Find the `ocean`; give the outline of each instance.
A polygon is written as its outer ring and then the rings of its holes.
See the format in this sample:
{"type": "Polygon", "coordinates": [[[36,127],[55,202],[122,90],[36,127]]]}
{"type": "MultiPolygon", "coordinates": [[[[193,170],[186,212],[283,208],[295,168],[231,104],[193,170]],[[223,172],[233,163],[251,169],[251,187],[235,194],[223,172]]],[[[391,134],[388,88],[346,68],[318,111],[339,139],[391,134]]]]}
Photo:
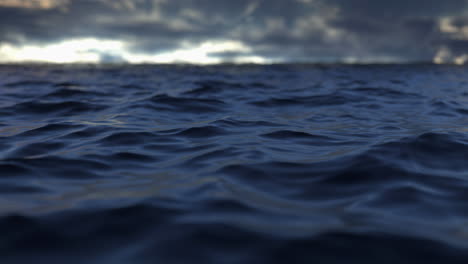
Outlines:
{"type": "Polygon", "coordinates": [[[275,263],[468,263],[468,66],[420,64],[396,65],[309,65],[305,64],[251,65],[91,65],[18,64],[0,66],[0,263],[212,263],[216,264],[275,263]]]}

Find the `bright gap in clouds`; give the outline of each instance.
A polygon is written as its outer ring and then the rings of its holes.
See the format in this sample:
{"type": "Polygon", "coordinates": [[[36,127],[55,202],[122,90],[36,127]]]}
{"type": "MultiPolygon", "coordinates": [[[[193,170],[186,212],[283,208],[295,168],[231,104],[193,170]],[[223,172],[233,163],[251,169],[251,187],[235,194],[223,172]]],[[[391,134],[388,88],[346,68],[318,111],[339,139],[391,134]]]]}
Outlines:
{"type": "Polygon", "coordinates": [[[85,62],[89,62],[93,63],[100,62],[102,53],[120,52],[124,46],[120,41],[109,41],[111,40],[101,41],[96,39],[89,38],[85,39],[79,39],[66,41],[54,44],[39,46],[34,45],[16,46],[9,44],[0,45],[0,58],[2,61],[13,62],[43,62],[62,63],[85,62]]]}
{"type": "Polygon", "coordinates": [[[16,46],[9,44],[0,45],[0,61],[7,62],[37,62],[60,63],[89,63],[112,62],[147,63],[188,63],[203,64],[220,63],[225,62],[225,60],[212,54],[226,53],[238,53],[242,55],[229,60],[229,62],[240,63],[266,63],[266,59],[251,54],[251,49],[242,43],[238,41],[227,40],[223,41],[207,41],[197,45],[186,43],[179,48],[168,52],[152,54],[147,54],[132,52],[129,50],[125,42],[116,40],[101,40],[93,38],[83,38],[81,39],[75,39],[47,45],[32,45],[16,46]]]}
{"type": "Polygon", "coordinates": [[[251,49],[238,41],[225,40],[227,41],[207,41],[195,46],[188,43],[183,44],[181,48],[172,51],[151,55],[141,55],[129,54],[126,60],[133,63],[153,62],[158,63],[186,63],[209,64],[226,62],[226,60],[213,54],[226,52],[227,53],[232,52],[242,54],[242,55],[232,59],[228,62],[241,63],[264,63],[269,62],[264,58],[257,56],[251,54],[251,49]]]}

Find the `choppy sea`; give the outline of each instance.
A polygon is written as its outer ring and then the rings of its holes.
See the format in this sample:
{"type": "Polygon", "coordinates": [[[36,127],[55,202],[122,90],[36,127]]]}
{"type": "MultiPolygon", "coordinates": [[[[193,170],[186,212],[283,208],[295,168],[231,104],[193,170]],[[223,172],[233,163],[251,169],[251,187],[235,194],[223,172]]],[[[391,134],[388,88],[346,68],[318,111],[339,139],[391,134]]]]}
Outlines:
{"type": "Polygon", "coordinates": [[[227,65],[209,66],[173,65],[0,65],[0,263],[212,263],[216,264],[259,263],[360,263],[468,263],[468,67],[417,64],[412,65],[227,65]]]}

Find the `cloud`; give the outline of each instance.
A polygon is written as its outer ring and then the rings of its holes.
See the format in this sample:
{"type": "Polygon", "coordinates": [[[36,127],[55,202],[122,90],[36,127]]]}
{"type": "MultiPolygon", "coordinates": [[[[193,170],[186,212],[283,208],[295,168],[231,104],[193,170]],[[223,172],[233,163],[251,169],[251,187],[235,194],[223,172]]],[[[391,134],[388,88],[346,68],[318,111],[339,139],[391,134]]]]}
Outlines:
{"type": "Polygon", "coordinates": [[[37,9],[49,9],[66,6],[69,2],[69,0],[0,0],[0,7],[15,8],[37,9]]]}
{"type": "Polygon", "coordinates": [[[65,41],[43,46],[26,45],[19,47],[15,45],[7,44],[0,46],[0,58],[4,58],[13,62],[30,61],[50,61],[62,63],[67,63],[79,61],[96,63],[108,59],[111,55],[115,57],[120,55],[114,55],[124,50],[124,45],[122,42],[109,40],[105,41],[100,41],[90,38],[85,39],[80,39],[65,41]]]}
{"type": "Polygon", "coordinates": [[[182,54],[181,49],[198,50],[209,43],[239,43],[248,50],[220,50],[223,46],[203,51],[203,58],[210,58],[214,61],[261,58],[265,61],[305,61],[316,62],[339,61],[414,61],[465,62],[468,52],[468,0],[441,1],[437,0],[387,1],[365,0],[241,0],[234,1],[224,0],[68,0],[0,0],[0,47],[8,45],[41,47],[78,39],[112,40],[124,43],[125,50],[115,51],[99,56],[104,61],[120,61],[126,57],[116,53],[133,54],[135,58],[156,58],[164,54],[182,54]]]}

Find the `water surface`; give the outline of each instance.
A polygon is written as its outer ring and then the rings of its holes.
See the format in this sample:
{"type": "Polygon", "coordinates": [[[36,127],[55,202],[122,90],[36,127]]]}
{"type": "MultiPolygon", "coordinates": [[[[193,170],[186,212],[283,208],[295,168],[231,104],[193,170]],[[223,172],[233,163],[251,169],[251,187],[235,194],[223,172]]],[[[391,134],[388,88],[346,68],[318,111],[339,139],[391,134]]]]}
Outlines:
{"type": "Polygon", "coordinates": [[[107,66],[103,65],[0,65],[0,239],[1,263],[30,263],[39,259],[45,263],[447,263],[468,263],[468,71],[466,67],[424,65],[363,65],[359,66],[281,65],[200,66],[168,65],[107,66]]]}

